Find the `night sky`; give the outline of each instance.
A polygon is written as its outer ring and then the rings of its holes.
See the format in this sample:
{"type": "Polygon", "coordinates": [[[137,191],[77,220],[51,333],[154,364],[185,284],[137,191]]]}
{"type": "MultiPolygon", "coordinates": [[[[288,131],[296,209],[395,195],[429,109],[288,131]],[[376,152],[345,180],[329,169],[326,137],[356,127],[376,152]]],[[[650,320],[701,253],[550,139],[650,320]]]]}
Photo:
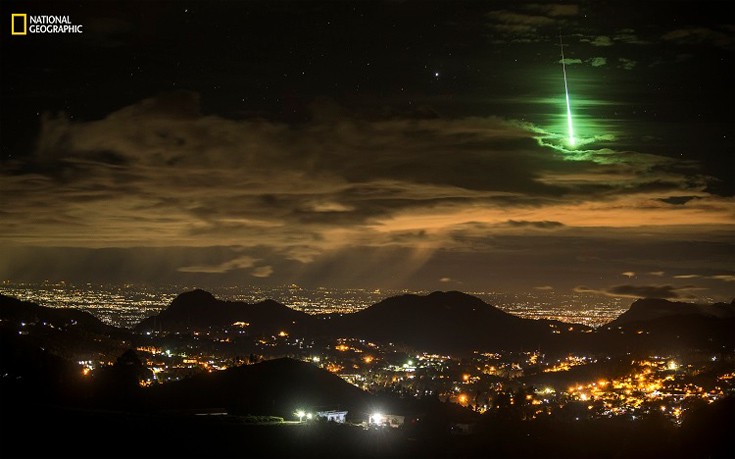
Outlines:
{"type": "Polygon", "coordinates": [[[3,1],[1,37],[0,279],[141,282],[172,282],[459,290],[593,292],[602,295],[731,300],[735,294],[735,5],[729,1],[591,1],[556,4],[502,1],[449,2],[111,1],[23,1],[3,1]],[[69,15],[74,23],[84,25],[84,34],[11,36],[7,27],[11,13],[69,15]],[[576,144],[569,146],[559,38],[562,34],[576,144]]]}

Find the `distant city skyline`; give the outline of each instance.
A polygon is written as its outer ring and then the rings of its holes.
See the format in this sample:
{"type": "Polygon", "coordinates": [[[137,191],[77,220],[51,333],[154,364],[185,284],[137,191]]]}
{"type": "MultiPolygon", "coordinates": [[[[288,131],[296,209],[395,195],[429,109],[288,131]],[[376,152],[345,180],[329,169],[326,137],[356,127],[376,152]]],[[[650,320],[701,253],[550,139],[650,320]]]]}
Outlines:
{"type": "Polygon", "coordinates": [[[59,14],[84,27],[83,34],[51,36],[3,36],[0,157],[0,213],[5,227],[0,237],[0,281],[132,282],[269,286],[295,283],[306,287],[572,293],[630,299],[652,296],[689,301],[731,301],[735,295],[735,149],[733,5],[716,1],[531,3],[525,2],[129,2],[125,4],[81,0],[3,5],[2,13],[59,14]],[[569,146],[559,35],[562,39],[576,143],[569,146]]]}

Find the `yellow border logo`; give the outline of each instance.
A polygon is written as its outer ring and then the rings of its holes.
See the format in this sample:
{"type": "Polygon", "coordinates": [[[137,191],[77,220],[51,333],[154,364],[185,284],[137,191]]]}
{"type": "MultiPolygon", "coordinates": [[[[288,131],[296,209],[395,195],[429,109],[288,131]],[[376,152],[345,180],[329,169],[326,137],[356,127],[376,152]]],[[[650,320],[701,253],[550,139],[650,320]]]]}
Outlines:
{"type": "Polygon", "coordinates": [[[27,14],[11,14],[11,35],[27,35],[27,14]],[[16,18],[22,18],[23,25],[21,30],[16,30],[16,18]]]}

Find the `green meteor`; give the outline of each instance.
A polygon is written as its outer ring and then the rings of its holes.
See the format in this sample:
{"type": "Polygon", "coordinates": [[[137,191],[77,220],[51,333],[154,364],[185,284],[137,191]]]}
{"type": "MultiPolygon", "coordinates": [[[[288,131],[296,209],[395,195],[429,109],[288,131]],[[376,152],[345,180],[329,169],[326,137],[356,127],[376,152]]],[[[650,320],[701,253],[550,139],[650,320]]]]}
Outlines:
{"type": "Polygon", "coordinates": [[[563,44],[561,34],[560,36],[561,58],[562,65],[564,81],[566,102],[567,112],[567,119],[569,138],[569,145],[574,146],[576,142],[575,142],[573,126],[571,110],[569,94],[566,69],[563,48],[563,44]]]}

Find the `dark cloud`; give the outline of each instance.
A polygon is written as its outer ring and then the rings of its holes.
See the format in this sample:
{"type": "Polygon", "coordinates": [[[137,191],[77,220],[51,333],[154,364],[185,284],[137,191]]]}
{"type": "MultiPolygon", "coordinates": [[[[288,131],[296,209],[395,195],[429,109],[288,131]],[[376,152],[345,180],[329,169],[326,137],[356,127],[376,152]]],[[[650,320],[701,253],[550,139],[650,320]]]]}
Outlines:
{"type": "Polygon", "coordinates": [[[541,229],[554,229],[559,228],[564,226],[562,223],[554,221],[520,221],[510,220],[506,223],[512,227],[531,227],[541,229]]]}
{"type": "Polygon", "coordinates": [[[540,4],[536,3],[531,3],[522,6],[527,10],[541,13],[553,17],[575,16],[579,14],[579,6],[576,4],[571,4],[567,3],[563,4],[553,3],[540,4]]]}
{"type": "Polygon", "coordinates": [[[619,42],[627,44],[646,45],[651,44],[651,42],[640,38],[635,30],[630,28],[627,28],[618,30],[614,35],[612,39],[616,42],[619,42]]]}
{"type": "Polygon", "coordinates": [[[672,30],[663,34],[661,38],[664,40],[680,44],[708,44],[727,49],[732,48],[733,42],[733,38],[732,31],[724,32],[719,31],[704,27],[690,27],[672,30]]]}
{"type": "Polygon", "coordinates": [[[668,285],[649,285],[645,286],[637,285],[617,285],[604,290],[599,290],[581,286],[575,288],[575,292],[586,293],[600,294],[608,296],[618,296],[634,298],[653,298],[676,299],[685,298],[689,299],[694,298],[689,292],[696,287],[691,286],[679,287],[668,285]]]}
{"type": "Polygon", "coordinates": [[[670,196],[672,197],[662,198],[661,201],[672,205],[684,205],[690,201],[698,198],[695,196],[670,196]]]}
{"type": "MultiPolygon", "coordinates": [[[[569,4],[538,4],[537,3],[521,5],[517,10],[507,9],[490,11],[485,15],[489,21],[488,27],[495,32],[505,40],[514,43],[530,43],[546,39],[540,32],[544,31],[548,33],[553,27],[558,26],[570,18],[579,14],[579,9],[577,5],[569,4]]],[[[496,42],[501,41],[496,38],[496,42]]]]}
{"type": "Polygon", "coordinates": [[[618,67],[627,70],[631,70],[635,68],[638,62],[636,60],[620,57],[622,58],[618,58],[618,67]]]}
{"type": "Polygon", "coordinates": [[[506,10],[498,10],[496,11],[492,11],[487,14],[487,17],[502,24],[511,25],[520,25],[529,26],[534,28],[552,25],[555,23],[554,19],[545,16],[524,14],[506,10]]]}

